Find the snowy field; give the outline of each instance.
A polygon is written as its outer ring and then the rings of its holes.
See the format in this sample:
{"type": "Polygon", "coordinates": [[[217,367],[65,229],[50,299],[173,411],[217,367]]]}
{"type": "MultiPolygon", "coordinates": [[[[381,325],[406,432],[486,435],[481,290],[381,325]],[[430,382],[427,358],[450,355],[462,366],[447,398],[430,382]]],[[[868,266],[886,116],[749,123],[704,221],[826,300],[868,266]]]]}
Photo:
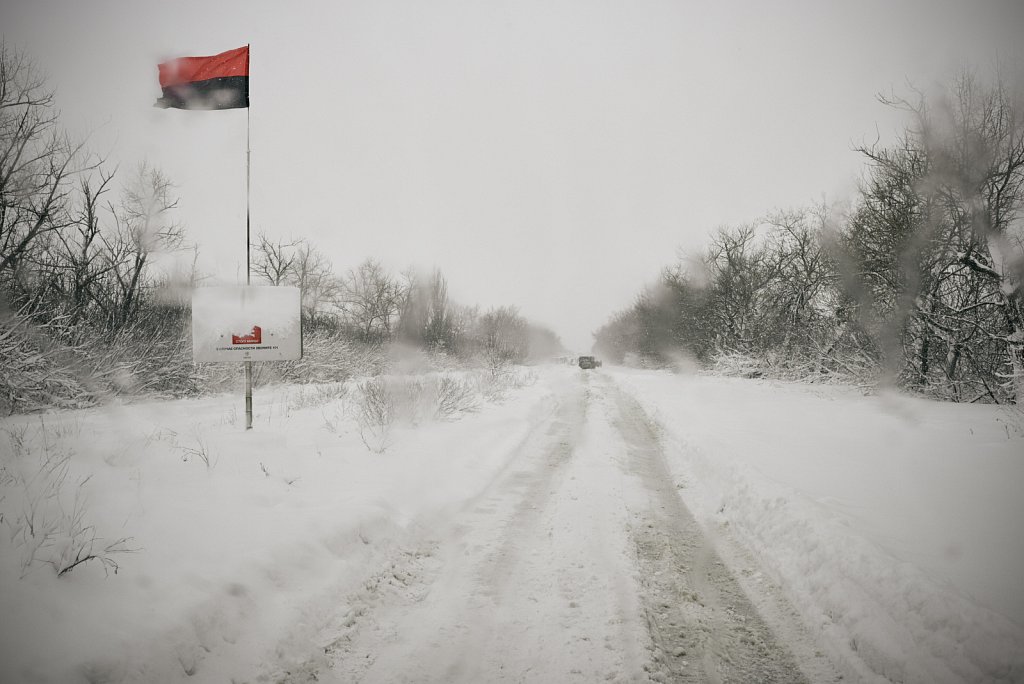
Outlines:
{"type": "Polygon", "coordinates": [[[539,408],[546,389],[540,383],[514,391],[505,402],[488,402],[464,418],[394,426],[383,454],[368,449],[349,401],[312,386],[257,390],[253,431],[245,432],[241,396],[223,396],[9,418],[0,423],[3,530],[0,540],[0,682],[149,682],[182,680],[224,682],[280,670],[296,650],[305,656],[305,640],[333,617],[324,597],[344,596],[379,566],[414,528],[475,494],[492,478],[539,408]],[[81,526],[95,527],[97,552],[105,543],[128,537],[122,546],[135,552],[109,554],[118,571],[91,560],[59,578],[47,559],[60,559],[61,549],[81,526]],[[24,530],[13,540],[29,508],[59,530],[25,568],[33,541],[24,530]],[[71,456],[60,500],[50,498],[41,472],[50,467],[51,456],[71,456]],[[64,521],[76,505],[76,495],[85,499],[80,526],[64,521]]]}
{"type": "MultiPolygon", "coordinates": [[[[999,407],[942,404],[899,396],[865,397],[853,390],[604,368],[590,373],[555,367],[536,370],[536,380],[480,402],[474,410],[395,423],[384,439],[361,430],[351,395],[332,387],[287,387],[257,392],[254,430],[246,433],[239,396],[158,402],[3,419],[0,433],[0,682],[351,681],[337,646],[406,649],[397,625],[433,639],[449,613],[463,623],[501,618],[460,608],[460,579],[477,577],[470,554],[491,557],[493,586],[514,585],[513,565],[536,554],[578,553],[617,572],[621,639],[608,632],[598,597],[580,597],[590,577],[564,579],[578,567],[567,562],[526,564],[534,591],[512,615],[516,624],[534,615],[588,643],[590,628],[605,633],[603,649],[619,654],[601,664],[625,682],[646,677],[640,569],[628,552],[629,508],[641,492],[620,463],[615,407],[631,396],[651,421],[678,495],[747,587],[774,586],[806,628],[801,649],[820,652],[846,681],[891,682],[1024,681],[1024,496],[1024,427],[1019,414],[999,407]],[[525,467],[544,449],[557,467],[548,481],[525,467]],[[572,612],[557,607],[547,585],[573,593],[572,612]],[[527,531],[546,526],[546,548],[529,547],[527,531]],[[557,522],[578,514],[591,525],[578,534],[557,522]],[[58,576],[83,549],[98,556],[58,576]],[[406,607],[428,612],[430,619],[401,618],[406,607]]],[[[476,681],[514,678],[486,657],[477,661],[476,681]]],[[[545,681],[526,665],[532,649],[509,643],[524,681],[545,681]]]]}

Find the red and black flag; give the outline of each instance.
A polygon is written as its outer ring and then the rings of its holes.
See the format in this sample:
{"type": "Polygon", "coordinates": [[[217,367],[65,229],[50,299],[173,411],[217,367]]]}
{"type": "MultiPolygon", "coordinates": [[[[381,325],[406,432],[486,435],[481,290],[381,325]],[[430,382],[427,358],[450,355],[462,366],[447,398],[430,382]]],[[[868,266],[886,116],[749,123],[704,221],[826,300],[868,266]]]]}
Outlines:
{"type": "Polygon", "coordinates": [[[198,110],[213,110],[249,107],[248,83],[249,79],[249,45],[212,56],[196,57],[183,57],[159,64],[159,80],[164,95],[155,102],[156,107],[198,110]]]}

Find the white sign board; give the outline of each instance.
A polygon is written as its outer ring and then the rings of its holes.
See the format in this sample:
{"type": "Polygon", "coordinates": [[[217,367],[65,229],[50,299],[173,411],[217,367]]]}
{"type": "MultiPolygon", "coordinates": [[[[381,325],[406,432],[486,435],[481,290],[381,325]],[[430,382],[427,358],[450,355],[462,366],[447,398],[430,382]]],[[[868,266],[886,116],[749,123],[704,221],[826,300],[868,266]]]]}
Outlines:
{"type": "Polygon", "coordinates": [[[201,287],[194,291],[192,301],[193,362],[233,362],[295,360],[301,358],[302,350],[300,289],[296,287],[249,286],[201,287]]]}

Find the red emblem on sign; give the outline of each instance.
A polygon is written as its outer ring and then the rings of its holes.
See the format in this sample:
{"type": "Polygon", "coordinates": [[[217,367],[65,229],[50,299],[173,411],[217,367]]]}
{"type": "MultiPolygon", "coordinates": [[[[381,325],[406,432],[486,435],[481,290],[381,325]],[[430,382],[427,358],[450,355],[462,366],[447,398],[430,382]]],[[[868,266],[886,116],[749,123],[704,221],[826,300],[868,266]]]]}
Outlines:
{"type": "Polygon", "coordinates": [[[257,344],[261,344],[262,327],[254,326],[249,334],[243,335],[231,335],[232,344],[238,345],[257,344]]]}

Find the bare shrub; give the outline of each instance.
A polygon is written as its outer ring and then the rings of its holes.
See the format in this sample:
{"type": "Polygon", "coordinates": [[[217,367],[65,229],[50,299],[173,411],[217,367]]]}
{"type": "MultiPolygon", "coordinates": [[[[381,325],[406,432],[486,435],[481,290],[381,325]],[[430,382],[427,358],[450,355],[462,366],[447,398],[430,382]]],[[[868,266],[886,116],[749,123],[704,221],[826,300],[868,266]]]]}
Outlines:
{"type": "Polygon", "coordinates": [[[865,355],[853,353],[840,356],[790,356],[780,353],[755,355],[732,351],[719,351],[712,358],[708,372],[717,375],[748,378],[766,378],[816,384],[845,384],[868,388],[875,387],[879,381],[879,367],[875,360],[865,355]]]}
{"type": "Polygon", "coordinates": [[[66,316],[57,316],[40,323],[21,313],[8,314],[3,320],[0,335],[0,410],[10,414],[29,412],[52,407],[77,408],[93,405],[113,396],[185,396],[197,394],[215,385],[224,388],[222,364],[193,365],[190,339],[182,321],[183,311],[174,310],[130,323],[114,333],[69,324],[66,316]]]}
{"type": "Polygon", "coordinates": [[[57,554],[45,561],[53,567],[58,576],[62,576],[70,572],[80,565],[90,561],[98,561],[106,571],[112,570],[117,574],[119,566],[113,557],[115,554],[132,552],[136,550],[130,547],[131,538],[125,537],[117,539],[111,542],[98,538],[94,526],[84,522],[86,510],[86,500],[82,488],[85,483],[83,479],[75,489],[73,505],[71,511],[62,511],[63,516],[58,527],[57,554]],[[58,536],[63,534],[63,540],[58,536]]]}
{"type": "Polygon", "coordinates": [[[480,405],[480,395],[476,383],[470,378],[460,378],[449,375],[443,375],[438,378],[435,391],[435,417],[439,419],[446,419],[461,414],[475,411],[480,405]]]}
{"type": "Polygon", "coordinates": [[[134,551],[130,546],[131,538],[123,537],[111,541],[98,536],[95,527],[86,521],[88,505],[86,486],[90,476],[72,482],[69,476],[71,454],[46,442],[47,435],[45,427],[41,427],[38,436],[41,443],[38,447],[22,448],[17,462],[5,469],[0,483],[4,496],[0,500],[5,512],[0,517],[0,524],[6,526],[13,546],[18,550],[21,577],[25,576],[37,565],[50,565],[59,577],[90,561],[98,561],[106,571],[119,569],[114,555],[134,551]]]}
{"type": "Polygon", "coordinates": [[[711,371],[716,374],[733,377],[754,378],[761,378],[765,373],[765,364],[763,359],[737,352],[730,352],[720,351],[713,356],[711,367],[711,371]]]}
{"type": "Polygon", "coordinates": [[[26,438],[28,434],[29,426],[25,424],[11,426],[3,429],[12,448],[12,454],[16,457],[22,456],[27,450],[27,445],[26,438]]]}
{"type": "Polygon", "coordinates": [[[300,360],[276,363],[281,379],[288,382],[307,383],[342,382],[356,377],[377,375],[384,371],[386,363],[386,353],[381,347],[354,342],[343,335],[316,331],[303,338],[303,356],[300,360]]]}
{"type": "MultiPolygon", "coordinates": [[[[398,425],[417,425],[430,420],[447,420],[478,410],[483,401],[497,401],[505,398],[508,392],[534,382],[537,376],[534,372],[504,364],[497,373],[490,370],[449,371],[418,376],[380,376],[363,380],[354,384],[345,396],[349,415],[354,419],[364,444],[373,452],[382,453],[391,445],[392,429],[398,425]]],[[[324,413],[325,428],[332,433],[338,433],[344,409],[324,413]]]]}
{"type": "Polygon", "coordinates": [[[47,326],[37,326],[26,316],[20,313],[8,313],[0,323],[3,328],[0,332],[0,410],[7,414],[32,411],[49,407],[74,408],[92,404],[96,389],[78,369],[87,364],[84,346],[62,346],[54,351],[47,326]]]}
{"type": "Polygon", "coordinates": [[[287,405],[289,409],[298,410],[309,408],[317,408],[346,397],[349,392],[349,386],[342,382],[332,382],[321,384],[301,385],[288,394],[287,405]]]}
{"type": "Polygon", "coordinates": [[[383,453],[390,445],[390,435],[395,416],[395,408],[394,401],[383,378],[378,377],[361,382],[358,386],[358,393],[355,406],[356,410],[356,420],[361,438],[367,448],[376,453],[383,453]]]}
{"type": "Polygon", "coordinates": [[[181,452],[183,461],[187,463],[190,459],[194,459],[204,464],[209,471],[217,465],[218,459],[211,452],[203,437],[197,433],[195,437],[195,445],[178,445],[177,448],[181,452]]]}
{"type": "Polygon", "coordinates": [[[332,434],[339,434],[339,424],[343,419],[346,412],[342,409],[337,409],[337,408],[330,412],[322,412],[322,416],[324,421],[324,425],[328,432],[332,434]]]}
{"type": "Polygon", "coordinates": [[[391,395],[395,412],[395,418],[397,422],[407,425],[417,425],[425,419],[434,415],[434,397],[427,387],[433,384],[430,379],[413,376],[390,376],[383,379],[391,395]]]}
{"type": "Polygon", "coordinates": [[[509,392],[529,385],[536,381],[536,374],[531,371],[518,367],[506,362],[490,364],[486,372],[479,377],[480,390],[487,401],[503,401],[509,392]]]}

